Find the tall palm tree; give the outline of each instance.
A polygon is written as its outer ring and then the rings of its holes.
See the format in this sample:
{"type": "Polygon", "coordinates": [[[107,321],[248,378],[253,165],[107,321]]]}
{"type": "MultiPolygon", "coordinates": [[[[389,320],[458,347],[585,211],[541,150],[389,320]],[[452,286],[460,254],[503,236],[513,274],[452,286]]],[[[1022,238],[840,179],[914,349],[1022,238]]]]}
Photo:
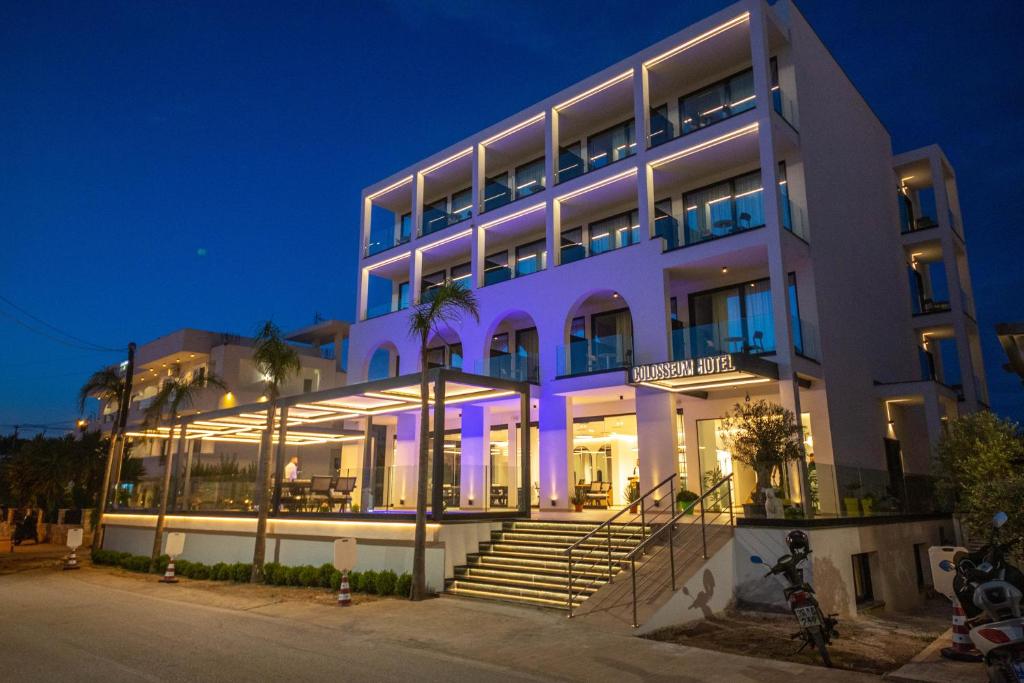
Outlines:
{"type": "Polygon", "coordinates": [[[420,340],[420,381],[421,409],[415,534],[414,541],[412,600],[423,600],[427,595],[425,572],[426,513],[426,504],[430,438],[429,419],[428,342],[433,334],[440,334],[444,328],[450,329],[458,326],[467,315],[479,323],[479,308],[475,294],[459,282],[447,280],[443,284],[431,290],[430,295],[412,310],[409,320],[409,335],[420,340]]]}
{"type": "Polygon", "coordinates": [[[257,370],[264,377],[265,395],[268,399],[266,428],[262,437],[257,468],[255,500],[258,512],[251,581],[256,583],[262,580],[266,541],[266,532],[269,507],[268,492],[270,487],[273,458],[272,450],[277,401],[283,384],[301,369],[301,361],[295,349],[284,341],[281,331],[273,322],[268,320],[262,324],[256,336],[256,344],[252,358],[257,370]]]}
{"type": "MultiPolygon", "coordinates": [[[[115,367],[109,366],[93,373],[80,389],[79,394],[79,402],[80,414],[84,414],[86,401],[89,397],[95,397],[105,404],[117,404],[120,412],[120,406],[126,385],[126,380],[115,367]]],[[[114,459],[119,428],[119,424],[116,419],[110,430],[107,461],[104,473],[102,487],[98,495],[96,521],[101,521],[105,510],[114,468],[114,459]]],[[[93,532],[93,549],[97,549],[101,538],[101,533],[93,532]]]]}
{"type": "Polygon", "coordinates": [[[212,373],[201,373],[186,378],[178,377],[167,380],[162,386],[145,412],[144,422],[148,426],[156,428],[164,418],[168,418],[170,425],[168,437],[165,443],[166,448],[164,460],[164,477],[151,557],[151,571],[155,571],[157,559],[160,554],[171,480],[171,473],[174,467],[174,442],[176,425],[181,409],[192,406],[200,391],[212,386],[227,391],[227,386],[221,379],[212,373]]]}

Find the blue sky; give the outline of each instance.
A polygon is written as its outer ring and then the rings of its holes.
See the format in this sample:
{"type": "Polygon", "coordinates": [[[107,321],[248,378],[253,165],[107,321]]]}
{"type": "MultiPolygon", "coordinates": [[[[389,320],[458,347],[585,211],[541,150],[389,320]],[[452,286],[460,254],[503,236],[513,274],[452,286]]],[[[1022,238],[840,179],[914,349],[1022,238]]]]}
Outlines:
{"type": "MultiPolygon", "coordinates": [[[[97,346],[122,347],[131,339],[142,342],[186,325],[249,334],[261,319],[272,318],[287,329],[308,323],[316,312],[345,319],[353,316],[359,192],[361,188],[574,82],[729,4],[725,2],[522,2],[510,4],[471,1],[250,3],[125,1],[55,2],[41,1],[0,3],[0,294],[45,321],[97,346]]],[[[1024,229],[1014,223],[1024,202],[1024,162],[1022,86],[1024,3],[910,2],[804,0],[801,9],[892,134],[896,152],[938,141],[957,169],[992,401],[996,409],[1024,421],[1024,387],[1000,368],[1004,361],[993,332],[995,322],[1024,319],[1024,229]]],[[[74,418],[76,388],[95,369],[118,355],[64,345],[14,322],[10,305],[0,304],[0,433],[14,423],[49,423],[74,418]]]]}

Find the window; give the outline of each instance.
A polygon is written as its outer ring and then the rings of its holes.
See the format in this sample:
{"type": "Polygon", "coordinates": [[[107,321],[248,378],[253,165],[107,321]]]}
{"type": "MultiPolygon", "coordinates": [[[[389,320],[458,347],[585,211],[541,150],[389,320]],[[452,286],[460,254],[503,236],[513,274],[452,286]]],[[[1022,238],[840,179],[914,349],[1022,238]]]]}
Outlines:
{"type": "Polygon", "coordinates": [[[638,212],[634,210],[591,223],[589,227],[590,239],[590,252],[591,256],[634,244],[639,241],[638,212]]]}
{"type": "Polygon", "coordinates": [[[581,175],[585,172],[584,164],[582,158],[581,147],[581,143],[578,141],[569,145],[560,148],[559,153],[558,170],[557,174],[558,182],[564,182],[581,175]]]}
{"type": "Polygon", "coordinates": [[[404,282],[399,284],[398,289],[398,301],[397,310],[400,310],[408,308],[410,304],[410,291],[409,282],[404,282]]]}
{"type": "Polygon", "coordinates": [[[470,218],[472,207],[472,188],[466,188],[453,194],[451,204],[452,208],[450,220],[449,222],[453,224],[470,218]]]}
{"type": "Polygon", "coordinates": [[[539,368],[538,364],[539,354],[539,340],[536,328],[526,328],[515,331],[515,337],[517,364],[517,379],[535,382],[539,380],[539,368]]]}
{"type": "Polygon", "coordinates": [[[485,260],[484,275],[484,286],[508,280],[512,277],[508,261],[509,256],[507,249],[487,256],[485,260]]]}
{"type": "Polygon", "coordinates": [[[589,346],[586,334],[586,326],[585,317],[580,316],[573,319],[571,323],[569,334],[569,366],[567,374],[571,375],[586,372],[588,368],[589,352],[589,346]]]}
{"type": "Polygon", "coordinates": [[[588,151],[588,161],[587,170],[593,170],[634,154],[635,148],[635,134],[633,120],[631,119],[613,127],[590,136],[587,141],[588,151]]]}
{"type": "Polygon", "coordinates": [[[429,274],[423,276],[421,282],[421,293],[420,300],[423,302],[430,302],[434,291],[444,283],[446,278],[446,272],[442,270],[429,274]]]}
{"type": "Polygon", "coordinates": [[[515,169],[515,197],[516,199],[530,195],[545,189],[544,169],[545,161],[543,157],[520,166],[515,169]]]}
{"type": "Polygon", "coordinates": [[[672,216],[672,199],[663,199],[654,204],[655,215],[654,222],[654,228],[655,236],[664,238],[666,250],[674,248],[678,245],[678,221],[672,216]]]}
{"type": "Polygon", "coordinates": [[[449,353],[449,364],[451,368],[460,369],[463,367],[463,350],[461,342],[460,343],[452,344],[448,347],[449,353]]]}
{"type": "Polygon", "coordinates": [[[467,262],[462,264],[456,265],[451,268],[451,280],[454,282],[458,282],[467,287],[471,286],[470,280],[471,274],[471,264],[467,262]]]}
{"type": "Polygon", "coordinates": [[[653,147],[674,138],[674,130],[672,124],[668,118],[668,108],[666,104],[650,109],[650,124],[649,147],[653,147]]]}
{"type": "Polygon", "coordinates": [[[412,216],[411,212],[401,216],[400,229],[400,242],[407,242],[411,238],[412,230],[412,216]]]}
{"type": "Polygon", "coordinates": [[[433,348],[427,350],[427,367],[430,369],[442,367],[446,367],[446,348],[442,346],[433,348]]]}
{"type": "Polygon", "coordinates": [[[701,357],[723,353],[744,352],[754,354],[770,353],[775,350],[773,321],[769,278],[758,280],[691,295],[690,301],[691,325],[687,341],[691,345],[687,357],[701,357]]]}
{"type": "Polygon", "coordinates": [[[313,389],[313,380],[310,378],[304,378],[303,381],[303,393],[310,393],[313,389]]]}
{"type": "Polygon", "coordinates": [[[755,99],[752,70],[745,71],[679,98],[680,126],[681,134],[684,135],[753,108],[755,104],[755,99]]]}
{"type": "Polygon", "coordinates": [[[780,208],[782,216],[782,225],[786,230],[793,231],[793,226],[788,186],[788,182],[786,174],[786,165],[784,161],[780,161],[778,165],[778,176],[779,192],[780,208]]]}
{"type": "Polygon", "coordinates": [[[424,206],[422,222],[422,234],[426,235],[444,228],[448,226],[448,199],[445,197],[424,206]]]}
{"type": "Polygon", "coordinates": [[[856,603],[860,605],[874,601],[873,587],[872,585],[870,563],[870,553],[860,553],[852,555],[854,586],[856,603]]]}
{"type": "Polygon", "coordinates": [[[805,351],[803,340],[802,320],[800,316],[799,303],[795,273],[789,273],[787,278],[788,282],[788,292],[791,320],[791,330],[792,340],[795,351],[799,354],[803,355],[805,351]]]}
{"type": "Polygon", "coordinates": [[[760,172],[756,171],[685,194],[684,199],[685,244],[692,244],[763,226],[764,220],[760,172]]]}
{"type": "Polygon", "coordinates": [[[546,267],[546,261],[545,240],[541,239],[530,243],[516,247],[516,253],[515,276],[518,277],[536,272],[546,267]]]}
{"type": "Polygon", "coordinates": [[[591,370],[603,370],[621,367],[632,364],[632,325],[631,316],[628,308],[615,310],[591,315],[591,327],[592,335],[591,339],[593,360],[591,370]]]}
{"type": "Polygon", "coordinates": [[[509,337],[508,333],[494,334],[491,340],[489,355],[492,358],[505,356],[509,354],[509,337]]]}
{"type": "Polygon", "coordinates": [[[580,260],[586,257],[586,250],[583,244],[582,227],[579,227],[562,231],[561,236],[561,264],[565,264],[580,260]]]}
{"type": "Polygon", "coordinates": [[[509,188],[509,183],[508,172],[487,178],[484,195],[484,211],[489,211],[509,203],[511,200],[511,192],[509,188]]]}

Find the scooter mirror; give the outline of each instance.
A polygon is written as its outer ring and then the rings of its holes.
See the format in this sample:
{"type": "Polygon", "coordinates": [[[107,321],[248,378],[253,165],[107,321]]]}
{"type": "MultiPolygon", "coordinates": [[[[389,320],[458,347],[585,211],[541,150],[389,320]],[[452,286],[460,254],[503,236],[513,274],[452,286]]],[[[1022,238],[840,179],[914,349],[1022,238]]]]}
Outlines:
{"type": "Polygon", "coordinates": [[[756,564],[764,564],[764,560],[761,557],[757,555],[751,555],[750,558],[751,563],[756,564]]]}
{"type": "Polygon", "coordinates": [[[955,565],[949,559],[943,559],[938,564],[939,568],[946,572],[951,572],[955,570],[955,565]]]}
{"type": "Polygon", "coordinates": [[[1004,512],[1000,511],[995,514],[992,519],[992,524],[994,528],[999,528],[1005,524],[1008,520],[1008,515],[1004,512]]]}

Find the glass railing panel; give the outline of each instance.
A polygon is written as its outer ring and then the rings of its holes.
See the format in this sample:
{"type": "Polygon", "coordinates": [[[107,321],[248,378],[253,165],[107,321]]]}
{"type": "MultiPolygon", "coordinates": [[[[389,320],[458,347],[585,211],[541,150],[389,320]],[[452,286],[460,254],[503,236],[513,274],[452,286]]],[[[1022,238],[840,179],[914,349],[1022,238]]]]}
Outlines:
{"type": "Polygon", "coordinates": [[[487,180],[484,195],[484,206],[483,211],[489,211],[505,205],[512,201],[512,192],[506,181],[487,180]]]}
{"type": "Polygon", "coordinates": [[[518,381],[539,382],[539,360],[535,357],[526,355],[506,353],[477,360],[475,364],[475,373],[487,376],[518,381]]]}
{"type": "Polygon", "coordinates": [[[816,323],[803,318],[797,319],[793,318],[792,329],[794,349],[796,353],[812,360],[821,360],[820,343],[820,339],[816,323]]]}
{"type": "Polygon", "coordinates": [[[409,236],[396,236],[393,229],[381,230],[371,231],[368,242],[364,250],[364,255],[371,256],[409,241],[409,236]]]}
{"type": "Polygon", "coordinates": [[[556,370],[558,376],[569,376],[600,372],[629,367],[633,362],[632,338],[628,335],[615,335],[591,340],[581,340],[558,346],[557,350],[558,366],[556,370]]]}
{"type": "Polygon", "coordinates": [[[286,478],[282,481],[278,515],[321,513],[351,513],[361,511],[363,468],[332,468],[325,459],[319,458],[317,464],[302,463],[302,449],[299,449],[300,468],[294,480],[286,478]]]}
{"type": "Polygon", "coordinates": [[[565,182],[581,175],[585,172],[585,165],[582,158],[577,152],[566,150],[562,150],[559,155],[558,162],[557,183],[565,182]]]}
{"type": "Polygon", "coordinates": [[[774,110],[796,130],[799,129],[796,106],[795,101],[791,98],[776,85],[772,87],[772,97],[774,110]]]}
{"type": "Polygon", "coordinates": [[[715,198],[702,204],[692,204],[685,207],[685,215],[679,231],[678,246],[695,244],[747,231],[764,225],[762,189],[756,189],[733,195],[728,195],[715,198]]]}
{"type": "Polygon", "coordinates": [[[673,360],[682,360],[731,353],[765,354],[775,352],[774,330],[772,316],[753,316],[706,324],[678,328],[672,331],[672,348],[673,360]]]}

